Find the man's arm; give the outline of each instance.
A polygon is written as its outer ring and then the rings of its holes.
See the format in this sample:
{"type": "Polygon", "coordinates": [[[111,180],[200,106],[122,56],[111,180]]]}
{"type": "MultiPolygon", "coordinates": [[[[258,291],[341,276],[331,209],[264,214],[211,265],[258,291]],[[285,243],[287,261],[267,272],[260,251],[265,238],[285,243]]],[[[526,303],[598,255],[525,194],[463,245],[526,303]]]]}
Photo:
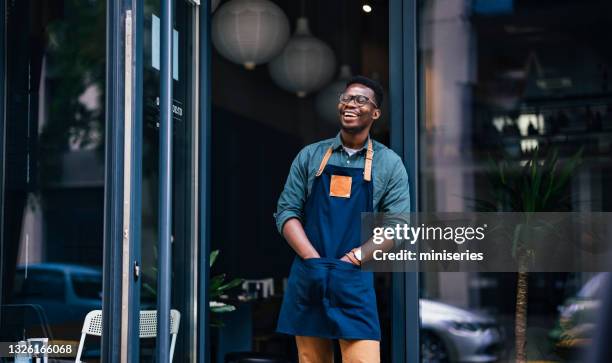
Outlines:
{"type": "Polygon", "coordinates": [[[289,244],[302,259],[317,258],[320,256],[307,237],[303,228],[301,221],[295,218],[292,218],[285,222],[283,229],[283,235],[289,244]]]}
{"type": "MultiPolygon", "coordinates": [[[[380,202],[379,213],[400,214],[410,213],[410,200],[408,176],[402,161],[397,155],[391,168],[392,172],[385,192],[380,202]]],[[[380,244],[374,244],[371,237],[368,241],[361,245],[363,259],[362,263],[371,259],[374,251],[381,250],[385,252],[391,250],[395,245],[395,241],[390,239],[386,239],[380,244]]],[[[403,215],[398,219],[403,219],[403,215]]],[[[401,223],[407,223],[406,220],[401,223]]]]}
{"type": "Polygon", "coordinates": [[[291,166],[289,174],[282,193],[278,200],[277,211],[275,214],[277,229],[283,236],[298,255],[303,259],[315,257],[319,257],[319,254],[308,239],[302,225],[303,215],[303,209],[306,201],[308,177],[308,151],[305,147],[295,158],[291,166]]]}

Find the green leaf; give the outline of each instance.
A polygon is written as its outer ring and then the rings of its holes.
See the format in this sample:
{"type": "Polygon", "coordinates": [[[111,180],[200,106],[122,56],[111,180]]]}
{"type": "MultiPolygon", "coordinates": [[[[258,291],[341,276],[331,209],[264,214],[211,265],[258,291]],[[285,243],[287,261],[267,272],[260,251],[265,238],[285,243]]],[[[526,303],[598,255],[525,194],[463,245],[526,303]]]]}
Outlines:
{"type": "Polygon", "coordinates": [[[212,290],[216,290],[222,285],[225,278],[225,274],[219,274],[221,275],[217,275],[211,278],[209,282],[209,289],[212,290]]]}
{"type": "Polygon", "coordinates": [[[212,267],[217,258],[218,254],[219,254],[219,250],[215,250],[210,253],[209,261],[210,259],[209,266],[210,267],[212,267]]]}
{"type": "Polygon", "coordinates": [[[230,289],[239,285],[243,283],[245,279],[241,279],[237,278],[221,286],[217,289],[222,291],[230,289]]]}
{"type": "Polygon", "coordinates": [[[153,296],[157,296],[157,294],[156,290],[147,283],[143,283],[142,286],[142,288],[148,292],[153,296]]]}
{"type": "Polygon", "coordinates": [[[234,311],[237,309],[234,306],[230,305],[226,305],[222,306],[212,307],[209,309],[214,313],[222,313],[234,311]]]}

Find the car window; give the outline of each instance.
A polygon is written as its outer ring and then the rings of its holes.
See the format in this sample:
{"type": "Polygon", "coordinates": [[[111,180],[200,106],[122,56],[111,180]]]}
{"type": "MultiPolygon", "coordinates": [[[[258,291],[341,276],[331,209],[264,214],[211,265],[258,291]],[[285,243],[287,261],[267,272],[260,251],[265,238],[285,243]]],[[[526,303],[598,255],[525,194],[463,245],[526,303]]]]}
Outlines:
{"type": "Polygon", "coordinates": [[[26,277],[25,273],[21,271],[17,274],[15,287],[16,297],[24,300],[31,299],[40,299],[63,300],[65,295],[65,288],[64,275],[62,272],[45,270],[29,270],[26,277]]]}
{"type": "Polygon", "coordinates": [[[102,299],[102,280],[101,276],[96,275],[78,274],[72,274],[71,279],[75,294],[81,298],[102,299]]]}

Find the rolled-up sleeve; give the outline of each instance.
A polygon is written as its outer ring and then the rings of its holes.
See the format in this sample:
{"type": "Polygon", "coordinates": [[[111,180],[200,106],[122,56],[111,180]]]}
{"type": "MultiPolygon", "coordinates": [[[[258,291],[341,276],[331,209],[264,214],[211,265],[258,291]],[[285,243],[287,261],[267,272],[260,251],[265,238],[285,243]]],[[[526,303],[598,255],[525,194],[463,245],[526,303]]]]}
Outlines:
{"type": "Polygon", "coordinates": [[[276,213],[274,213],[277,229],[281,235],[284,224],[291,218],[297,218],[303,221],[304,207],[307,193],[308,171],[308,151],[305,147],[297,155],[292,164],[283,190],[278,201],[276,213]]]}
{"type": "Polygon", "coordinates": [[[410,213],[410,197],[408,175],[401,159],[397,155],[391,163],[390,171],[392,170],[391,174],[389,178],[385,192],[381,199],[379,211],[385,213],[394,213],[392,214],[406,213],[410,213]]]}
{"type": "MultiPolygon", "coordinates": [[[[401,159],[395,154],[393,160],[389,164],[391,172],[384,195],[381,200],[380,205],[379,212],[384,214],[383,221],[383,225],[393,227],[398,224],[409,224],[410,220],[409,214],[411,209],[410,204],[410,193],[408,175],[401,159]]],[[[394,247],[400,246],[403,241],[394,239],[394,247]]]]}

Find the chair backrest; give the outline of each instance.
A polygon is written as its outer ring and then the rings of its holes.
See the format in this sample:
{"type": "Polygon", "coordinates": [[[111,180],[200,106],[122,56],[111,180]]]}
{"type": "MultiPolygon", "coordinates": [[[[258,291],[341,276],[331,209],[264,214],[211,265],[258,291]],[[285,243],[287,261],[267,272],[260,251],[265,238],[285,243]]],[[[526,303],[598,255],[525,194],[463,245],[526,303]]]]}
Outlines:
{"type": "Polygon", "coordinates": [[[102,334],[102,310],[93,310],[86,315],[82,330],[83,334],[99,336],[103,335],[102,334]]]}
{"type": "MultiPolygon", "coordinates": [[[[157,310],[144,310],[140,312],[140,338],[152,338],[156,337],[157,333],[157,310]]],[[[177,334],[178,332],[180,320],[180,313],[176,310],[172,308],[170,316],[170,334],[177,334]]]]}
{"type": "MultiPolygon", "coordinates": [[[[157,334],[157,310],[144,310],[140,312],[140,321],[139,338],[155,338],[157,334]]],[[[102,336],[102,310],[94,310],[89,312],[85,318],[83,326],[82,333],[89,335],[102,336]]],[[[180,321],[180,312],[175,309],[171,309],[170,334],[177,334],[178,332],[180,321]]]]}

